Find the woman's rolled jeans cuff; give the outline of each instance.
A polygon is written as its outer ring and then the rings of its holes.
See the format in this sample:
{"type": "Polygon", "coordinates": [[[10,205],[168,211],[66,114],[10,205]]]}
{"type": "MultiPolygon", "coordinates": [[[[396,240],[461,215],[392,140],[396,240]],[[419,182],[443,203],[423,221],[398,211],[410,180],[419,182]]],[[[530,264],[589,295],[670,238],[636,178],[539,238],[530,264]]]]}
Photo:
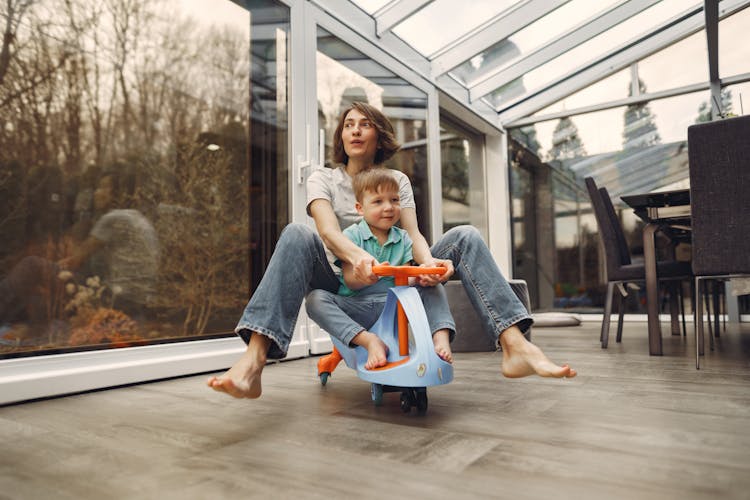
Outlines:
{"type": "Polygon", "coordinates": [[[253,334],[258,334],[267,337],[272,340],[267,353],[267,359],[277,360],[286,357],[290,341],[285,341],[277,336],[273,333],[261,327],[243,326],[237,326],[235,329],[235,333],[248,345],[253,334]]]}
{"type": "Polygon", "coordinates": [[[292,223],[286,226],[280,236],[262,279],[249,301],[235,329],[236,333],[248,344],[253,331],[268,337],[272,340],[267,356],[271,360],[285,357],[292,338],[302,302],[307,291],[311,289],[323,289],[336,292],[340,282],[331,268],[321,239],[311,228],[303,224],[292,223]]]}

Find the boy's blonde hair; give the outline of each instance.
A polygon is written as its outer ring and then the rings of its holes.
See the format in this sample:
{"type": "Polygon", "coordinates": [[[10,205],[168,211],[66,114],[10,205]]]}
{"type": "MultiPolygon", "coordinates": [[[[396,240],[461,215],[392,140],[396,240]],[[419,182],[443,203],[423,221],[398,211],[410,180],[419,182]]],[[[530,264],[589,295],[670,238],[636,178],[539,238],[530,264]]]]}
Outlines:
{"type": "Polygon", "coordinates": [[[382,167],[365,170],[360,172],[355,175],[352,181],[353,189],[357,202],[362,203],[365,191],[376,193],[383,189],[391,189],[399,193],[399,183],[389,169],[382,167]]]}

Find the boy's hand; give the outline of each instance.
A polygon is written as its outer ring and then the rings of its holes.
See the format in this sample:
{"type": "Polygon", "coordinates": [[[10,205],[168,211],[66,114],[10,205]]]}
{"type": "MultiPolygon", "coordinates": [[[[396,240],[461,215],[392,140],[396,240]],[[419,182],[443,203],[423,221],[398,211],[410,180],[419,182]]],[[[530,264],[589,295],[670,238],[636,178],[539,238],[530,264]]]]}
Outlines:
{"type": "Polygon", "coordinates": [[[443,259],[432,259],[431,261],[420,264],[420,267],[439,267],[446,268],[446,272],[441,275],[423,275],[417,278],[419,285],[424,287],[429,286],[435,286],[440,283],[446,281],[454,274],[455,270],[451,260],[443,259]]]}

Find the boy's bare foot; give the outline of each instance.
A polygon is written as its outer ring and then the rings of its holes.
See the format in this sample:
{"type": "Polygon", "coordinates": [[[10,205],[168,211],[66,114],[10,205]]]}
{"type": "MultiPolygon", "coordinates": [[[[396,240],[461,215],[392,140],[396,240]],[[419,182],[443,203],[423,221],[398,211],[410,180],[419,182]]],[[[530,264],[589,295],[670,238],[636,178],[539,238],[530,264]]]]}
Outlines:
{"type": "Polygon", "coordinates": [[[450,346],[450,339],[448,330],[443,329],[438,331],[433,334],[433,342],[435,351],[440,358],[448,363],[452,363],[453,360],[452,353],[450,346]]]}
{"type": "Polygon", "coordinates": [[[261,381],[261,376],[266,360],[266,356],[271,339],[262,335],[253,334],[246,350],[242,357],[223,375],[209,377],[206,385],[219,392],[223,392],[233,397],[255,399],[260,397],[262,392],[261,381]]]}
{"type": "Polygon", "coordinates": [[[502,374],[509,378],[519,378],[535,374],[543,377],[570,378],[577,376],[577,372],[566,364],[561,366],[551,362],[539,348],[525,339],[517,327],[513,326],[502,333],[500,340],[503,349],[502,374]]]}
{"type": "Polygon", "coordinates": [[[355,336],[352,340],[352,343],[364,347],[368,353],[368,358],[364,367],[368,370],[386,365],[387,361],[387,347],[383,341],[376,334],[366,331],[362,331],[355,336]]]}

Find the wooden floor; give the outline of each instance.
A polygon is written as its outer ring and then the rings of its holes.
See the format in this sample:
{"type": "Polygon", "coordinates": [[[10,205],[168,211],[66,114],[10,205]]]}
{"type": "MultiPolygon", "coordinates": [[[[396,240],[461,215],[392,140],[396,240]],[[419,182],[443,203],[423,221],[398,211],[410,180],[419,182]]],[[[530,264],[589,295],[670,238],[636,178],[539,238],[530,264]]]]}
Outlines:
{"type": "Polygon", "coordinates": [[[694,369],[692,338],[664,336],[664,357],[648,357],[645,322],[626,325],[622,344],[612,343],[607,351],[598,347],[598,325],[589,323],[577,328],[534,329],[534,339],[554,361],[568,362],[580,372],[575,380],[501,379],[497,353],[456,354],[454,383],[429,390],[429,409],[425,417],[400,412],[397,394],[386,394],[384,407],[376,408],[370,403],[369,386],[342,366],[323,388],[315,376],[315,358],[271,364],[264,371],[264,395],[259,401],[233,400],[205,388],[203,375],[0,408],[0,499],[114,499],[383,498],[502,498],[631,499],[750,499],[750,332],[725,334],[700,371],[694,369]]]}

